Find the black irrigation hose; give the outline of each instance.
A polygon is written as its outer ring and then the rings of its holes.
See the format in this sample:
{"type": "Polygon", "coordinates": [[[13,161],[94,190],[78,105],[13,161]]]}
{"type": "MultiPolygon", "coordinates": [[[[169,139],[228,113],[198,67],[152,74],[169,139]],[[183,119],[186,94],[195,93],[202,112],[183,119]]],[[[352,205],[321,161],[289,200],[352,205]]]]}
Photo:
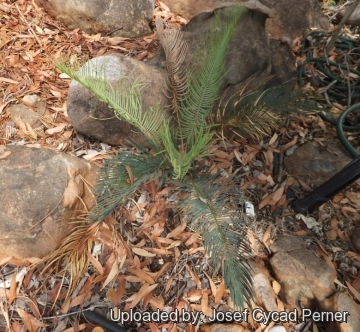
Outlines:
{"type": "Polygon", "coordinates": [[[355,159],[339,172],[327,181],[310,193],[303,198],[294,200],[291,205],[294,211],[298,213],[306,213],[307,211],[312,212],[316,210],[319,206],[323,204],[329,200],[339,192],[344,189],[353,182],[360,177],[360,153],[356,159],[355,159]]]}
{"type": "Polygon", "coordinates": [[[88,319],[91,322],[98,325],[111,332],[126,332],[127,330],[126,328],[117,324],[113,321],[108,319],[93,311],[84,311],[83,314],[87,320],[88,319]]]}
{"type": "Polygon", "coordinates": [[[359,109],[360,109],[360,102],[350,107],[341,114],[336,123],[337,134],[341,142],[345,148],[351,155],[354,159],[353,161],[327,181],[303,198],[294,200],[291,205],[294,211],[298,213],[306,213],[307,211],[312,212],[316,210],[321,205],[328,201],[335,195],[360,177],[360,154],[350,143],[346,138],[344,132],[343,123],[347,115],[359,109]]]}

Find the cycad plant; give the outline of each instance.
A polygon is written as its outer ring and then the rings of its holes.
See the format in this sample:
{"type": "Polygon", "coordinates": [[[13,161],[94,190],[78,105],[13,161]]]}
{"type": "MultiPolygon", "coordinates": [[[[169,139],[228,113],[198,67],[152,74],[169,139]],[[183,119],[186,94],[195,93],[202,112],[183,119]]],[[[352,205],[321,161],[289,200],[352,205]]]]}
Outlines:
{"type": "Polygon", "coordinates": [[[167,95],[171,101],[171,112],[161,105],[155,106],[143,112],[141,100],[141,78],[129,85],[125,77],[115,88],[102,76],[83,69],[76,71],[61,63],[56,64],[58,68],[83,85],[91,90],[98,99],[105,102],[114,110],[116,117],[133,125],[142,134],[147,144],[147,149],[134,142],[137,152],[132,154],[120,154],[116,159],[106,160],[104,166],[100,171],[96,189],[97,197],[97,205],[89,212],[88,220],[92,225],[101,223],[119,204],[123,204],[141,186],[157,178],[161,179],[160,184],[172,184],[185,193],[183,201],[175,208],[187,221],[189,228],[202,234],[205,248],[215,267],[221,267],[224,280],[230,291],[230,295],[235,305],[241,307],[246,303],[250,304],[253,297],[251,271],[246,259],[252,252],[246,237],[246,217],[243,213],[240,202],[242,195],[238,188],[238,179],[236,175],[209,174],[208,169],[198,166],[196,159],[207,156],[207,151],[217,129],[224,125],[235,126],[248,123],[247,129],[256,133],[256,123],[263,122],[259,133],[267,133],[277,118],[261,101],[266,93],[257,94],[256,97],[247,102],[243,113],[236,106],[241,98],[229,101],[224,109],[217,114],[213,112],[220,99],[219,93],[224,77],[224,61],[228,45],[234,32],[235,27],[243,11],[240,7],[230,7],[217,17],[216,26],[209,35],[204,46],[206,50],[201,62],[192,71],[184,66],[184,60],[187,53],[187,46],[180,31],[171,29],[163,30],[161,24],[157,24],[159,37],[166,54],[166,63],[168,74],[167,95]],[[133,181],[129,183],[129,168],[133,181]]]}

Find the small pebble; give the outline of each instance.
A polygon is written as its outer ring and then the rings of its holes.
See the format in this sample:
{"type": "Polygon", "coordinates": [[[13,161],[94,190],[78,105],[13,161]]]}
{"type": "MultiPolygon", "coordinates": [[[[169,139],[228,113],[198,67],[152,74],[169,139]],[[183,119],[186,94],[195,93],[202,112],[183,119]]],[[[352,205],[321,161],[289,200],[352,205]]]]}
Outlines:
{"type": "Polygon", "coordinates": [[[286,330],[284,326],[279,325],[275,325],[273,326],[267,331],[272,332],[286,332],[286,330]]]}

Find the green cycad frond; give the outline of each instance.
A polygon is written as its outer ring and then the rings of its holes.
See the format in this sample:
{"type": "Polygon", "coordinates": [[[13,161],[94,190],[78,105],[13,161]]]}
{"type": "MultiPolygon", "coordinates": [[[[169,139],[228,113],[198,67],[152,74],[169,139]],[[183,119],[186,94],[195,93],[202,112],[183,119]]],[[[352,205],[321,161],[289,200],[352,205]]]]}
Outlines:
{"type": "Polygon", "coordinates": [[[217,17],[217,25],[215,30],[220,30],[211,32],[208,41],[204,46],[206,51],[202,58],[198,60],[199,66],[195,69],[193,73],[188,72],[187,77],[187,90],[182,101],[180,103],[180,126],[182,129],[182,139],[186,140],[187,150],[198,140],[199,128],[203,128],[207,118],[211,113],[215,103],[219,97],[219,91],[223,82],[224,72],[224,61],[229,43],[234,32],[237,23],[244,9],[235,6],[230,8],[226,12],[231,11],[230,16],[222,17],[217,17]],[[230,18],[230,23],[225,20],[230,18]]]}
{"type": "Polygon", "coordinates": [[[214,133],[210,129],[209,127],[205,128],[201,127],[197,129],[196,135],[197,139],[193,144],[189,150],[184,150],[178,147],[177,138],[174,134],[169,122],[165,126],[162,135],[162,142],[167,153],[168,158],[173,168],[173,178],[178,179],[184,178],[187,174],[195,159],[202,157],[206,155],[205,151],[213,137],[214,133]]]}
{"type": "Polygon", "coordinates": [[[154,179],[158,176],[161,169],[169,168],[169,164],[167,164],[167,160],[160,153],[154,156],[148,153],[137,155],[130,153],[120,155],[115,159],[110,159],[105,161],[105,166],[99,170],[98,180],[95,189],[95,193],[97,196],[97,203],[95,207],[91,209],[88,216],[88,220],[92,222],[101,222],[108,216],[119,203],[124,203],[124,199],[130,196],[134,192],[143,184],[154,179]],[[128,181],[132,177],[135,181],[130,185],[128,181]]]}
{"type": "Polygon", "coordinates": [[[151,108],[145,111],[142,108],[142,101],[140,91],[144,85],[137,80],[132,83],[126,82],[126,78],[122,78],[114,87],[107,81],[104,74],[91,69],[90,65],[82,67],[78,72],[67,66],[62,62],[58,62],[56,65],[57,68],[90,90],[99,100],[107,103],[109,107],[113,108],[116,117],[129,123],[137,128],[144,135],[158,146],[160,146],[160,133],[166,118],[166,113],[159,105],[151,108]]]}
{"type": "Polygon", "coordinates": [[[187,181],[179,184],[188,193],[179,207],[190,222],[189,227],[202,234],[206,252],[210,254],[212,260],[215,266],[221,266],[225,283],[229,287],[232,300],[236,306],[242,307],[245,302],[249,304],[253,298],[251,269],[246,260],[244,254],[251,255],[252,251],[246,236],[246,220],[239,206],[241,196],[241,192],[235,187],[236,177],[230,177],[226,179],[218,174],[213,176],[205,172],[199,177],[194,176],[187,181]]]}

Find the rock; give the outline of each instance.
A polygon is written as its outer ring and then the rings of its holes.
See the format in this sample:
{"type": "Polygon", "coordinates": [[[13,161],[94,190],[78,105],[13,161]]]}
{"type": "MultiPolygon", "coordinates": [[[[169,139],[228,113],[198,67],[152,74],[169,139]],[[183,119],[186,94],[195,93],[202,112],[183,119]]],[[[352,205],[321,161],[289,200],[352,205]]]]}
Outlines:
{"type": "MultiPolygon", "coordinates": [[[[305,0],[300,2],[296,0],[261,0],[260,3],[271,9],[275,9],[273,17],[269,18],[266,23],[266,31],[270,34],[271,38],[278,39],[285,37],[294,38],[302,35],[312,28],[322,29],[328,31],[331,27],[317,0],[305,0]]],[[[195,2],[191,0],[164,0],[163,2],[169,7],[171,11],[184,17],[189,20],[200,13],[211,11],[224,4],[224,0],[198,0],[195,2]]],[[[225,4],[244,3],[247,1],[241,0],[227,0],[225,4]]]]}
{"type": "Polygon", "coordinates": [[[351,232],[350,237],[352,243],[355,248],[357,253],[360,253],[360,225],[356,224],[354,230],[351,232]]]}
{"type": "MultiPolygon", "coordinates": [[[[189,0],[164,0],[163,3],[167,5],[172,13],[180,15],[186,19],[191,20],[195,16],[201,13],[207,12],[211,12],[218,7],[224,4],[224,0],[197,0],[196,2],[189,0]]],[[[225,2],[231,4],[240,2],[237,0],[230,0],[225,2]]]]}
{"type": "Polygon", "coordinates": [[[23,146],[0,146],[0,200],[2,208],[0,212],[0,259],[10,256],[15,256],[19,258],[32,257],[43,257],[57,247],[60,242],[76,225],[71,222],[94,205],[93,195],[89,191],[89,187],[95,184],[97,167],[86,161],[67,154],[50,150],[30,148],[23,146]]]}
{"type": "Polygon", "coordinates": [[[268,332],[286,332],[286,328],[284,326],[280,325],[276,325],[272,326],[271,328],[269,328],[268,332]]]}
{"type": "Polygon", "coordinates": [[[333,312],[340,312],[342,313],[347,312],[350,314],[346,316],[348,321],[340,322],[334,322],[326,324],[326,331],[354,332],[360,331],[360,305],[356,304],[346,293],[342,292],[338,292],[333,296],[325,301],[324,305],[328,311],[333,312]]]}
{"type": "Polygon", "coordinates": [[[155,7],[155,0],[118,0],[114,1],[102,0],[35,0],[41,6],[53,17],[57,20],[62,22],[66,25],[68,29],[74,29],[79,28],[90,34],[101,34],[113,36],[134,37],[138,37],[152,33],[149,24],[153,17],[153,11],[155,7]]]}
{"type": "MultiPolygon", "coordinates": [[[[245,86],[249,89],[257,87],[265,82],[271,71],[270,42],[265,32],[265,22],[267,15],[261,12],[253,10],[249,10],[244,12],[237,24],[232,40],[230,41],[226,57],[224,62],[225,66],[225,72],[224,83],[222,91],[230,84],[230,88],[227,94],[231,95],[245,86]]],[[[185,60],[185,65],[196,67],[198,59],[202,59],[201,52],[198,57],[194,59],[193,56],[198,49],[207,50],[202,46],[204,43],[204,36],[208,35],[215,23],[216,18],[216,14],[225,14],[224,8],[219,8],[212,12],[212,11],[199,14],[192,18],[190,22],[182,28],[183,34],[189,50],[189,55],[185,60]]],[[[158,52],[148,63],[152,65],[164,68],[165,56],[163,49],[159,48],[158,52]]]]}
{"type": "MultiPolygon", "coordinates": [[[[86,88],[76,81],[72,81],[70,85],[67,104],[68,106],[67,111],[72,125],[78,131],[112,145],[118,145],[123,143],[130,137],[138,140],[137,130],[126,122],[115,118],[113,109],[109,108],[106,103],[100,101],[86,88]]],[[[98,71],[104,71],[108,81],[115,85],[122,77],[126,76],[130,82],[138,81],[145,84],[141,91],[143,110],[145,111],[150,107],[159,103],[166,104],[167,102],[164,92],[165,80],[165,73],[162,71],[138,61],[119,54],[109,54],[111,55],[102,56],[95,58],[86,63],[81,70],[90,69],[91,72],[98,71]]]]}
{"type": "Polygon", "coordinates": [[[336,277],[336,271],[314,254],[306,248],[305,244],[301,239],[290,236],[284,236],[269,247],[274,254],[270,261],[273,270],[277,281],[281,284],[281,291],[280,293],[287,303],[292,309],[299,308],[298,303],[299,299],[305,307],[310,307],[317,303],[321,303],[326,298],[332,295],[335,291],[334,281],[336,277]]]}
{"type": "Polygon", "coordinates": [[[230,6],[236,4],[240,4],[249,9],[253,9],[261,11],[265,14],[272,16],[274,15],[274,11],[272,11],[261,3],[261,1],[255,0],[251,0],[247,1],[243,0],[231,0],[227,1],[219,0],[198,0],[195,2],[188,0],[166,0],[162,2],[164,2],[170,9],[173,13],[180,15],[186,19],[190,20],[197,15],[201,13],[210,13],[219,8],[230,6]]]}
{"type": "MultiPolygon", "coordinates": [[[[292,51],[288,44],[279,40],[272,39],[270,40],[271,58],[271,69],[270,76],[274,78],[268,83],[267,87],[275,87],[280,85],[286,82],[293,80],[296,76],[297,71],[295,65],[295,59],[292,51]]],[[[288,86],[291,87],[291,85],[288,86]]]]}
{"type": "Polygon", "coordinates": [[[256,304],[260,305],[267,311],[277,311],[277,305],[275,301],[276,295],[270,283],[273,279],[264,265],[264,263],[262,260],[258,262],[249,261],[250,264],[254,272],[252,273],[253,278],[253,282],[254,290],[256,298],[256,304]]]}
{"type": "Polygon", "coordinates": [[[215,324],[208,324],[200,325],[199,330],[201,332],[248,332],[250,331],[241,325],[235,323],[231,324],[213,323],[215,324]]]}
{"type": "Polygon", "coordinates": [[[342,147],[340,147],[332,142],[322,146],[317,141],[311,141],[306,143],[296,150],[290,157],[285,159],[285,170],[293,176],[298,177],[310,186],[314,188],[319,186],[329,179],[349,163],[352,161],[351,157],[346,153],[342,147]]]}
{"type": "Polygon", "coordinates": [[[41,121],[39,119],[44,115],[46,110],[45,103],[41,101],[37,95],[28,95],[23,97],[23,103],[13,105],[9,107],[8,112],[12,121],[17,124],[20,128],[27,123],[34,129],[42,125],[41,121]]]}
{"type": "MultiPolygon", "coordinates": [[[[271,72],[271,60],[268,55],[271,54],[270,46],[270,42],[264,31],[266,15],[258,11],[248,10],[241,16],[235,29],[232,39],[229,44],[228,50],[224,61],[225,67],[224,88],[231,84],[230,94],[245,86],[250,89],[253,87],[257,87],[263,83],[271,72]]],[[[216,16],[225,10],[222,7],[213,12],[200,14],[195,17],[186,25],[182,29],[186,41],[189,47],[189,56],[187,60],[189,64],[193,61],[193,55],[203,43],[205,37],[211,30],[215,24],[216,16]]],[[[195,62],[194,66],[198,65],[195,62]]],[[[201,53],[199,58],[201,59],[201,53]]]]}
{"type": "MultiPolygon", "coordinates": [[[[360,4],[353,12],[350,16],[346,21],[345,24],[347,25],[356,26],[360,26],[360,4]]],[[[349,8],[347,7],[346,7],[342,9],[336,16],[339,21],[341,21],[345,15],[345,14],[349,8]]]]}
{"type": "Polygon", "coordinates": [[[269,34],[271,38],[278,39],[285,37],[292,39],[303,36],[309,32],[313,28],[328,31],[330,30],[331,26],[326,16],[322,11],[318,0],[305,0],[301,1],[293,0],[261,0],[262,3],[267,6],[276,10],[274,17],[269,18],[266,23],[266,30],[269,34]]]}

